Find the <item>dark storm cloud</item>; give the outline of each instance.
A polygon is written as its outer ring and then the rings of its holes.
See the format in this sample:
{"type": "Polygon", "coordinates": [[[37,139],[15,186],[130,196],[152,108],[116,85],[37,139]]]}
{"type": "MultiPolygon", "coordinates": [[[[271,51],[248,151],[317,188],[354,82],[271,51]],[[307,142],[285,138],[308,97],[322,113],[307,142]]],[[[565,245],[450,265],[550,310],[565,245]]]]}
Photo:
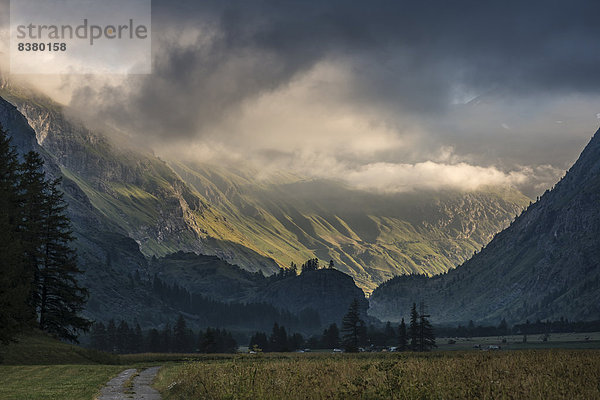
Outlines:
{"type": "Polygon", "coordinates": [[[451,73],[450,78],[459,77],[474,84],[507,84],[512,87],[571,88],[578,90],[596,90],[600,84],[600,76],[595,73],[600,61],[600,25],[596,22],[600,11],[600,3],[596,1],[414,1],[410,2],[394,1],[355,2],[330,0],[286,2],[275,1],[201,2],[202,6],[178,6],[155,4],[157,19],[164,13],[185,24],[194,24],[198,19],[209,18],[218,21],[225,39],[221,44],[230,48],[257,48],[276,54],[301,68],[309,62],[331,52],[372,59],[374,66],[404,66],[418,80],[427,81],[435,74],[451,73]],[[399,57],[404,62],[395,65],[394,60],[399,57]],[[431,70],[438,65],[438,71],[431,70]]]}
{"type": "Polygon", "coordinates": [[[600,25],[596,22],[600,11],[600,1],[417,1],[407,2],[393,1],[355,2],[330,0],[326,1],[205,1],[153,1],[154,72],[151,76],[132,79],[128,87],[104,88],[99,92],[81,91],[74,98],[75,104],[98,107],[119,122],[138,121],[134,129],[172,137],[194,135],[225,114],[234,113],[245,100],[279,88],[323,59],[335,59],[350,66],[356,74],[351,101],[421,113],[442,111],[451,99],[453,87],[458,84],[475,92],[499,89],[517,94],[547,92],[597,92],[600,88],[600,25]],[[177,35],[195,29],[210,34],[209,38],[201,34],[194,40],[183,40],[177,35]]]}

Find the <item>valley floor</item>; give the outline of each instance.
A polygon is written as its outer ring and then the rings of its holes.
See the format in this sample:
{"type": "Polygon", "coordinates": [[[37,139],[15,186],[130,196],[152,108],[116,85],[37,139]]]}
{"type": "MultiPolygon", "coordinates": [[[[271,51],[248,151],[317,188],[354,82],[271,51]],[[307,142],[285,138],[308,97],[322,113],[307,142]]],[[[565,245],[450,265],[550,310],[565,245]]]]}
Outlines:
{"type": "Polygon", "coordinates": [[[238,356],[225,360],[172,365],[160,370],[156,384],[164,399],[358,399],[600,399],[600,350],[528,350],[504,352],[436,352],[425,354],[391,353],[364,354],[310,354],[238,356]]]}
{"type": "Polygon", "coordinates": [[[0,400],[27,400],[50,399],[89,400],[97,398],[108,381],[128,369],[135,368],[139,371],[151,371],[146,368],[162,366],[153,384],[165,400],[186,399],[452,399],[600,399],[600,349],[545,349],[514,351],[437,351],[429,353],[370,353],[348,354],[320,353],[281,353],[222,355],[163,355],[155,354],[125,356],[120,359],[121,365],[0,365],[0,400]]]}

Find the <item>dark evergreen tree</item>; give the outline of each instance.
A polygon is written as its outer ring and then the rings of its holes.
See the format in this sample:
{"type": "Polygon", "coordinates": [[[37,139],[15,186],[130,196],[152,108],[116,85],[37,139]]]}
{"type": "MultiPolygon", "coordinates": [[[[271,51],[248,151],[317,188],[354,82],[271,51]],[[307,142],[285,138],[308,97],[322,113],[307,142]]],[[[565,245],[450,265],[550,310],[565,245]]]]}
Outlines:
{"type": "Polygon", "coordinates": [[[144,339],[141,327],[136,321],[134,330],[132,332],[132,340],[133,340],[131,348],[132,353],[140,353],[143,351],[144,347],[144,339]]]}
{"type": "Polygon", "coordinates": [[[98,322],[93,324],[90,334],[90,347],[98,350],[105,351],[110,351],[107,343],[107,338],[106,327],[102,322],[98,322]]]}
{"type": "Polygon", "coordinates": [[[339,330],[336,323],[334,323],[324,330],[322,337],[322,344],[324,348],[336,348],[340,347],[340,337],[339,330]]]}
{"type": "Polygon", "coordinates": [[[63,193],[59,190],[60,180],[54,180],[48,184],[46,198],[43,210],[44,227],[41,236],[42,252],[42,261],[38,270],[39,325],[41,329],[64,339],[77,342],[78,333],[89,329],[91,322],[79,315],[84,308],[88,295],[87,289],[78,285],[77,276],[83,272],[78,268],[76,254],[70,246],[73,239],[70,221],[66,215],[66,204],[63,198],[63,193]]]}
{"type": "Polygon", "coordinates": [[[435,337],[432,325],[431,324],[428,319],[429,315],[425,314],[424,308],[425,308],[423,303],[421,303],[421,312],[419,316],[419,350],[420,352],[433,350],[431,349],[437,346],[435,341],[435,337]]]}
{"type": "Polygon", "coordinates": [[[410,349],[412,351],[418,351],[420,346],[419,339],[420,335],[419,322],[419,315],[417,309],[416,303],[413,303],[411,310],[411,315],[409,327],[410,349]]]}
{"type": "Polygon", "coordinates": [[[364,324],[360,317],[359,303],[357,298],[355,298],[350,306],[347,314],[343,317],[342,324],[342,345],[347,352],[357,352],[361,343],[364,339],[366,331],[364,324]]]}
{"type": "Polygon", "coordinates": [[[215,331],[209,327],[205,332],[200,331],[199,336],[198,347],[200,353],[217,353],[218,351],[217,340],[215,331]]]}
{"type": "MultiPolygon", "coordinates": [[[[204,353],[234,353],[237,349],[237,345],[230,332],[226,331],[226,330],[207,328],[205,332],[199,331],[199,352],[204,353]]],[[[265,342],[266,340],[266,334],[265,336],[265,342]]]]}
{"type": "Polygon", "coordinates": [[[367,346],[368,342],[367,328],[364,321],[361,319],[359,322],[359,327],[358,331],[359,335],[359,346],[367,346]]]}
{"type": "Polygon", "coordinates": [[[398,350],[400,351],[404,351],[408,349],[408,340],[406,324],[405,323],[404,318],[402,318],[398,331],[398,350]]]}
{"type": "Polygon", "coordinates": [[[162,352],[167,353],[172,351],[172,335],[171,324],[167,323],[161,333],[160,348],[159,352],[162,352]]]}
{"type": "Polygon", "coordinates": [[[386,324],[384,331],[385,344],[388,346],[395,346],[397,342],[397,338],[396,333],[393,327],[392,326],[390,321],[389,320],[386,324]]]}
{"type": "Polygon", "coordinates": [[[279,326],[276,322],[273,326],[272,333],[269,339],[269,347],[270,351],[277,352],[282,352],[289,351],[287,340],[288,342],[287,334],[286,330],[284,326],[279,326]]]}
{"type": "Polygon", "coordinates": [[[302,273],[311,271],[315,271],[319,269],[319,262],[318,258],[313,258],[315,259],[310,259],[305,262],[301,267],[301,271],[302,273]]]}
{"type": "Polygon", "coordinates": [[[238,346],[231,333],[225,330],[217,330],[217,334],[219,347],[219,353],[236,353],[238,346]]]}
{"type": "Polygon", "coordinates": [[[174,335],[173,348],[174,352],[180,353],[184,353],[189,351],[190,349],[186,322],[183,316],[180,314],[175,325],[174,330],[174,335]]]}
{"type": "Polygon", "coordinates": [[[16,334],[35,319],[34,309],[28,301],[31,297],[31,284],[33,277],[31,270],[27,268],[28,263],[24,256],[23,239],[20,231],[22,211],[18,186],[18,166],[17,156],[8,136],[0,125],[0,266],[0,344],[5,344],[13,340],[16,334]]]}
{"type": "Polygon", "coordinates": [[[48,186],[43,168],[44,162],[37,152],[29,152],[23,156],[24,161],[19,166],[19,189],[22,211],[20,222],[20,229],[25,259],[31,286],[29,304],[38,316],[40,311],[42,288],[42,279],[40,273],[42,267],[44,251],[43,246],[43,237],[46,231],[45,224],[46,215],[45,211],[46,207],[48,186]]]}
{"type": "Polygon", "coordinates": [[[289,348],[291,351],[301,349],[304,345],[304,341],[305,343],[304,337],[299,333],[293,333],[295,334],[289,336],[288,339],[288,344],[289,348]]]}
{"type": "Polygon", "coordinates": [[[148,336],[146,342],[146,346],[145,348],[147,352],[152,352],[154,353],[162,351],[161,344],[161,337],[159,332],[155,327],[148,332],[148,336]]]}
{"type": "Polygon", "coordinates": [[[331,258],[328,265],[328,269],[334,269],[334,262],[331,258]]]}
{"type": "Polygon", "coordinates": [[[127,322],[123,320],[121,320],[118,326],[117,331],[116,352],[120,354],[131,353],[131,331],[127,322]]]}

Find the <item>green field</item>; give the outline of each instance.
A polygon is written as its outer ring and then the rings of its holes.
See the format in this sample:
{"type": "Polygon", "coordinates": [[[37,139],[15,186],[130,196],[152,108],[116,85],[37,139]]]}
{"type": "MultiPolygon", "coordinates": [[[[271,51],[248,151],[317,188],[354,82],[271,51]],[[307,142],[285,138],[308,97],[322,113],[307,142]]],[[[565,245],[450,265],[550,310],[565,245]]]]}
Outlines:
{"type": "Polygon", "coordinates": [[[90,400],[98,393],[100,388],[111,378],[123,370],[123,366],[115,365],[40,365],[12,366],[0,365],[0,399],[7,400],[90,400]]]}
{"type": "MultiPolygon", "coordinates": [[[[92,400],[111,377],[128,368],[142,368],[152,365],[163,365],[154,384],[165,400],[224,399],[541,399],[600,399],[600,349],[531,349],[539,345],[533,337],[528,342],[529,349],[513,351],[465,351],[460,348],[471,348],[471,344],[493,344],[501,338],[481,338],[461,339],[451,346],[457,351],[442,350],[429,353],[361,353],[357,354],[309,353],[282,353],[221,355],[141,354],[121,356],[104,355],[62,343],[39,334],[24,338],[3,351],[4,361],[16,365],[0,365],[0,400],[33,400],[42,399],[71,400],[92,400]]],[[[554,336],[554,341],[546,342],[545,346],[585,344],[595,348],[597,334],[578,336],[554,336]]],[[[508,346],[516,346],[517,337],[508,337],[508,346]]]]}

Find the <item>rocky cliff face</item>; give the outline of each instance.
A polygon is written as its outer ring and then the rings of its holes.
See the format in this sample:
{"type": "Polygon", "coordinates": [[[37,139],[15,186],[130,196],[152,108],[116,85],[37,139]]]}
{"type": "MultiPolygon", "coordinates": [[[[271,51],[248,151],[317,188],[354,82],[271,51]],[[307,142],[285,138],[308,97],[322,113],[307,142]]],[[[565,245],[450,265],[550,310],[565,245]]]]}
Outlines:
{"type": "MultiPolygon", "coordinates": [[[[49,161],[58,167],[64,176],[84,193],[93,207],[103,216],[111,231],[118,232],[135,239],[144,255],[163,255],[180,250],[216,255],[253,271],[261,270],[267,275],[279,269],[276,262],[246,241],[243,235],[197,193],[193,192],[165,163],[150,153],[131,149],[126,146],[115,146],[105,137],[66,117],[61,107],[48,99],[35,97],[32,93],[24,93],[6,86],[1,93],[14,103],[35,131],[40,146],[34,145],[45,152],[49,161]]],[[[29,140],[36,141],[36,136],[29,135],[29,140]]]]}
{"type": "Polygon", "coordinates": [[[407,312],[410,302],[425,300],[435,321],[442,322],[464,322],[470,320],[497,322],[502,318],[512,321],[519,321],[563,317],[572,319],[600,319],[600,211],[600,130],[594,136],[577,161],[562,180],[551,190],[546,192],[537,203],[530,206],[509,228],[498,234],[486,248],[456,269],[444,275],[430,279],[411,277],[394,279],[380,286],[371,297],[371,313],[382,318],[399,319],[402,311],[407,312]]]}

